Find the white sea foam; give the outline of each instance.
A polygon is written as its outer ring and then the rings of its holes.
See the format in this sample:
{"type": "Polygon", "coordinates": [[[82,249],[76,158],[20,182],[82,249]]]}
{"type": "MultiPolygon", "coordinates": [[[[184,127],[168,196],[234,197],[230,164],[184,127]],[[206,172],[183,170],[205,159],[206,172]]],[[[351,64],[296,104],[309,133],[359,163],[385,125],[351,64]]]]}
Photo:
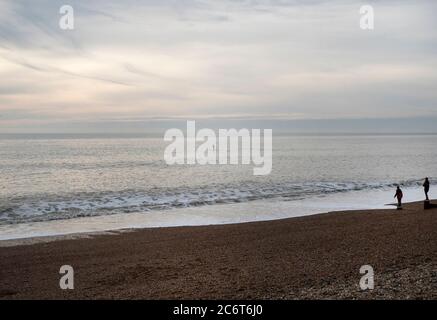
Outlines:
{"type": "MultiPolygon", "coordinates": [[[[41,237],[63,235],[96,233],[111,230],[124,230],[140,228],[149,228],[227,224],[271,220],[304,216],[335,211],[369,209],[393,209],[396,207],[384,205],[393,202],[393,190],[381,189],[373,189],[338,193],[334,193],[322,195],[291,201],[276,199],[257,200],[243,203],[235,203],[212,206],[167,209],[159,211],[137,212],[71,219],[4,225],[0,225],[0,240],[19,239],[34,237],[41,237]]],[[[406,202],[423,199],[422,191],[415,187],[404,188],[406,202]]],[[[50,239],[39,239],[43,241],[50,241],[50,239]]]]}
{"type": "MultiPolygon", "coordinates": [[[[246,183],[234,186],[212,186],[196,189],[192,188],[156,189],[147,193],[135,191],[72,194],[64,197],[50,196],[22,198],[5,202],[0,209],[0,224],[11,224],[52,220],[69,219],[73,218],[137,212],[145,212],[178,208],[184,208],[218,204],[247,202],[265,199],[294,200],[322,195],[363,190],[384,190],[394,187],[395,183],[364,183],[342,182],[318,182],[316,183],[272,183],[266,184],[246,183]]],[[[401,184],[406,187],[419,185],[419,181],[405,181],[401,184]]]]}

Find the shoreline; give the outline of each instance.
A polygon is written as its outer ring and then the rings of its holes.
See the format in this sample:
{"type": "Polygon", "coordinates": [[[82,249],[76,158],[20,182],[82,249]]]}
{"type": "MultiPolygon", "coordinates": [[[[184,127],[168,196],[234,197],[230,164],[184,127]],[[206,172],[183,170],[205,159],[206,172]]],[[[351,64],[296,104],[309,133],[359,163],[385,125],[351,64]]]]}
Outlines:
{"type": "MultiPolygon", "coordinates": [[[[386,209],[383,203],[392,197],[392,190],[381,189],[383,190],[362,190],[331,194],[323,196],[306,198],[290,201],[282,199],[268,200],[260,200],[237,203],[230,203],[173,209],[169,210],[159,210],[108,215],[102,215],[65,219],[56,219],[44,221],[28,222],[17,224],[6,224],[0,225],[0,246],[12,245],[4,241],[18,240],[15,242],[20,243],[29,238],[46,238],[51,241],[50,237],[58,237],[65,235],[72,237],[82,234],[91,234],[109,232],[116,232],[120,230],[137,230],[151,228],[192,226],[222,225],[262,221],[270,221],[298,217],[322,214],[329,212],[357,210],[386,209]]],[[[412,202],[421,197],[421,193],[415,187],[405,191],[407,195],[405,202],[412,202]]]]}
{"type": "MultiPolygon", "coordinates": [[[[147,227],[131,227],[111,229],[95,231],[88,231],[60,234],[36,236],[24,237],[8,239],[0,239],[0,249],[3,247],[8,247],[23,246],[67,240],[90,239],[103,235],[111,235],[115,236],[132,232],[140,232],[144,230],[160,229],[195,228],[202,227],[225,226],[235,226],[256,223],[266,223],[276,221],[289,220],[307,217],[314,217],[332,214],[349,212],[373,210],[394,210],[389,206],[393,206],[396,204],[387,204],[387,209],[344,210],[338,210],[323,212],[318,212],[292,217],[284,217],[261,220],[257,220],[238,222],[218,223],[204,224],[159,226],[147,227]]],[[[78,218],[81,219],[89,219],[87,218],[78,218]]]]}
{"type": "Polygon", "coordinates": [[[423,210],[423,202],[407,203],[401,211],[390,209],[340,211],[286,219],[219,225],[140,229],[13,240],[5,240],[1,242],[22,241],[12,246],[0,246],[0,299],[200,299],[390,299],[413,298],[426,299],[437,298],[437,208],[423,210]],[[75,289],[70,291],[59,290],[59,267],[67,263],[75,268],[75,289]],[[359,291],[360,267],[367,264],[375,268],[375,291],[359,291]]]}

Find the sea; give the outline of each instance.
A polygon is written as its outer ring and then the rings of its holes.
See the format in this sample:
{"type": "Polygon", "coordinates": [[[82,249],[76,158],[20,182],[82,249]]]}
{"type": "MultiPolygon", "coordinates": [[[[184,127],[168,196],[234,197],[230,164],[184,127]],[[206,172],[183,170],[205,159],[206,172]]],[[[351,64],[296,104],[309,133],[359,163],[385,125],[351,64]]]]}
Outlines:
{"type": "Polygon", "coordinates": [[[152,227],[169,227],[236,223],[296,217],[333,211],[381,208],[393,209],[395,186],[400,185],[404,192],[406,201],[424,200],[422,185],[425,176],[431,179],[431,198],[437,179],[437,135],[336,135],[332,134],[318,135],[273,134],[273,165],[271,174],[264,176],[253,176],[253,165],[168,165],[164,160],[164,150],[168,144],[157,134],[117,135],[91,134],[42,134],[0,135],[0,240],[152,227]]]}

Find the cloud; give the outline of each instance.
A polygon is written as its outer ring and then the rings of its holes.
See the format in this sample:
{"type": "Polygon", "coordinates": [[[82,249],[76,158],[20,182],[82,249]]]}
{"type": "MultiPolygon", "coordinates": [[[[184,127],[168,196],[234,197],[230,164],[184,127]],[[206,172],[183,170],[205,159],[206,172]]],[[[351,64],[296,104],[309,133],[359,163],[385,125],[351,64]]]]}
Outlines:
{"type": "Polygon", "coordinates": [[[9,83],[0,86],[0,114],[7,110],[16,123],[38,117],[47,122],[75,118],[88,121],[110,116],[113,121],[149,117],[214,117],[222,119],[235,117],[260,118],[333,118],[437,116],[437,31],[437,23],[433,15],[437,8],[437,3],[430,0],[409,1],[399,0],[366,1],[326,0],[305,1],[293,0],[154,0],[98,1],[74,0],[69,3],[75,10],[75,31],[64,31],[59,28],[59,9],[65,2],[60,0],[18,1],[7,0],[0,3],[0,73],[9,83]],[[373,4],[376,14],[374,31],[359,30],[359,7],[366,3],[373,4]]]}

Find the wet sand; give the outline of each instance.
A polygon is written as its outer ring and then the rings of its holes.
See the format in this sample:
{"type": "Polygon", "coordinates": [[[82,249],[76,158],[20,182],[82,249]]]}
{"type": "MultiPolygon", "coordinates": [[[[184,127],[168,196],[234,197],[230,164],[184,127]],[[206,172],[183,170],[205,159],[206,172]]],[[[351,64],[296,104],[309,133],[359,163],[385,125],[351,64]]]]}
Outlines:
{"type": "Polygon", "coordinates": [[[4,243],[0,250],[0,299],[256,299],[437,299],[437,209],[423,210],[423,202],[405,205],[401,211],[391,209],[338,212],[291,219],[230,225],[150,229],[77,237],[31,240],[4,243]],[[61,290],[59,286],[59,268],[63,265],[72,265],[75,271],[75,290],[61,290]],[[361,276],[359,272],[361,265],[371,265],[375,272],[375,289],[371,291],[360,291],[359,284],[361,276]]]}

